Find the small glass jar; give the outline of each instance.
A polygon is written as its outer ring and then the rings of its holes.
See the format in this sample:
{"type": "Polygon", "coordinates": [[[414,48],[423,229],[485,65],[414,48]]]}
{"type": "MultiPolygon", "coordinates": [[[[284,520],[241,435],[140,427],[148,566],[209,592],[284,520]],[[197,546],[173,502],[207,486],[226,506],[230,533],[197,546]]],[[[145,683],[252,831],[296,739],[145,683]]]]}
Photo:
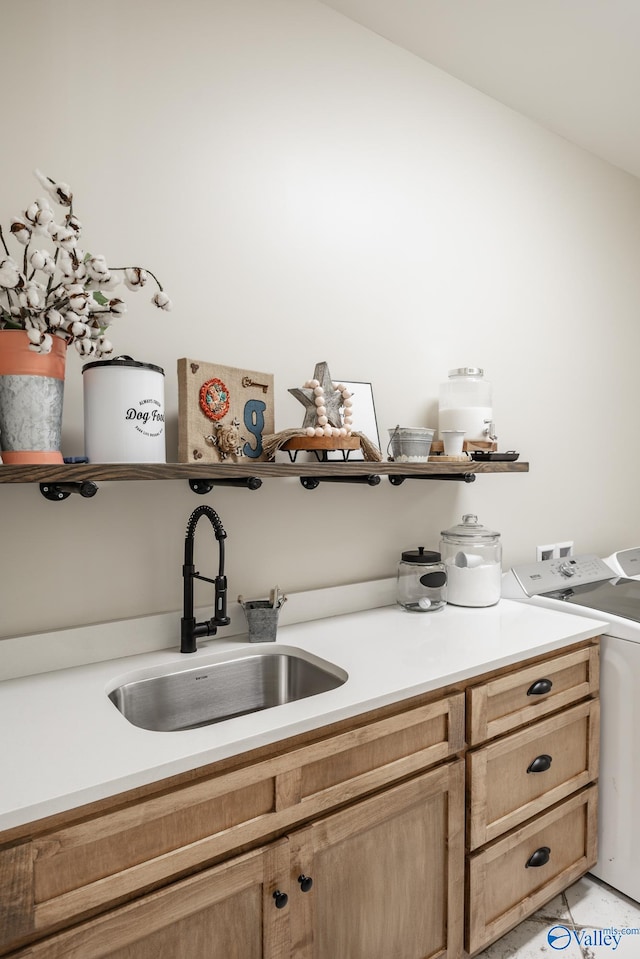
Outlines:
{"type": "Polygon", "coordinates": [[[429,612],[441,609],[446,605],[447,591],[447,574],[439,552],[426,550],[422,546],[415,550],[409,550],[402,552],[397,571],[397,584],[396,597],[398,605],[410,611],[429,612]]]}
{"type": "Polygon", "coordinates": [[[475,514],[465,514],[462,518],[462,523],[442,532],[440,544],[448,581],[448,602],[453,605],[471,607],[484,607],[494,605],[499,601],[501,594],[502,578],[500,534],[481,525],[475,514]]]}

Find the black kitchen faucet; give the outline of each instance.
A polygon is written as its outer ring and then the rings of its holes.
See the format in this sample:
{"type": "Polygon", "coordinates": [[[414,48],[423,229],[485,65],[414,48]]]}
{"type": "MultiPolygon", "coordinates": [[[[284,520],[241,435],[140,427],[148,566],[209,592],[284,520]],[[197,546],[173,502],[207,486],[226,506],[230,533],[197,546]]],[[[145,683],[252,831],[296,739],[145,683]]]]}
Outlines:
{"type": "Polygon", "coordinates": [[[218,514],[208,505],[203,505],[196,508],[189,518],[186,529],[183,572],[184,592],[183,615],[181,619],[181,653],[192,653],[197,650],[196,639],[201,636],[210,636],[216,634],[218,626],[227,626],[230,622],[226,608],[227,581],[224,572],[224,541],[227,535],[218,514]],[[213,579],[201,575],[195,568],[193,560],[195,528],[201,516],[206,516],[211,523],[219,549],[219,567],[217,576],[213,579]],[[194,578],[215,584],[214,616],[205,622],[197,623],[194,614],[194,578]]]}

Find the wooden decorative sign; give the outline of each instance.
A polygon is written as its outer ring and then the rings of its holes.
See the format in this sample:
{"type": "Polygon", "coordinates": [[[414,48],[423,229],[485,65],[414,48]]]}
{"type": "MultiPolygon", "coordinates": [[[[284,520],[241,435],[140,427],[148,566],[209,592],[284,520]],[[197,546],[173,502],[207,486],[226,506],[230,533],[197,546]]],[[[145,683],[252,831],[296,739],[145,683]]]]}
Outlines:
{"type": "Polygon", "coordinates": [[[268,458],[263,449],[262,436],[274,432],[274,379],[272,374],[257,372],[183,358],[178,360],[178,460],[183,463],[260,461],[268,458]]]}

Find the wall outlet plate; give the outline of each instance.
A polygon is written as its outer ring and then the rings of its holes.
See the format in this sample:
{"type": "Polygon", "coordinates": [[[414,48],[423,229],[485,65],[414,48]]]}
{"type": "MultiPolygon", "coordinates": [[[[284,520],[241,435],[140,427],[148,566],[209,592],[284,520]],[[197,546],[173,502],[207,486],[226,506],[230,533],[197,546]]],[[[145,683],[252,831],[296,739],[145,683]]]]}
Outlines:
{"type": "Polygon", "coordinates": [[[574,554],[574,541],[566,541],[561,543],[541,545],[536,546],[536,562],[552,559],[558,559],[568,557],[574,554]]]}

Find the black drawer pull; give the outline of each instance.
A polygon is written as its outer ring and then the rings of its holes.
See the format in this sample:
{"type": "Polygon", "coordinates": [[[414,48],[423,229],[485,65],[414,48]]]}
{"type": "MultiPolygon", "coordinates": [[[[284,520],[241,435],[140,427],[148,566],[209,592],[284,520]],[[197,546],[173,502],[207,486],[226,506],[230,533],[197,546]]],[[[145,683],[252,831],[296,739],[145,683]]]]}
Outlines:
{"type": "Polygon", "coordinates": [[[553,684],[551,680],[545,678],[537,681],[532,684],[527,691],[527,695],[543,695],[549,693],[553,684]]]}
{"type": "Polygon", "coordinates": [[[302,874],[297,878],[303,893],[310,891],[313,885],[313,881],[311,877],[302,874]]]}
{"type": "Polygon", "coordinates": [[[552,757],[547,754],[541,754],[531,762],[527,769],[527,773],[539,773],[547,771],[550,767],[552,762],[552,757]]]}
{"type": "Polygon", "coordinates": [[[273,898],[277,909],[281,909],[285,907],[288,902],[288,898],[287,894],[280,891],[281,890],[276,890],[273,894],[273,898]]]}
{"type": "Polygon", "coordinates": [[[550,856],[550,847],[543,846],[536,850],[530,857],[525,864],[525,868],[542,866],[549,862],[550,856]]]}

